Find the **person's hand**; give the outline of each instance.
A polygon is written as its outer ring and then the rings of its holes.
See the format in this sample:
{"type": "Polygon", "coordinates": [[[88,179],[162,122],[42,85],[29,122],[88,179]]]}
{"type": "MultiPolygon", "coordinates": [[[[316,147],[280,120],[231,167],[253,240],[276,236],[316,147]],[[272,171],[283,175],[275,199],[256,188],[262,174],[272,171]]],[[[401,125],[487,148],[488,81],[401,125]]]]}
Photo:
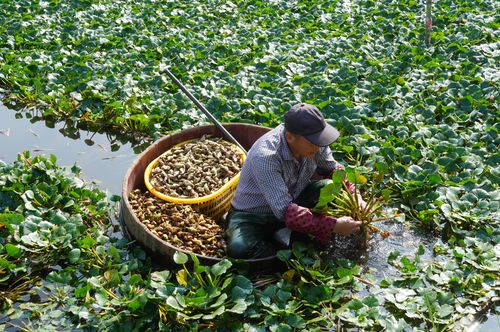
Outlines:
{"type": "Polygon", "coordinates": [[[339,234],[345,236],[349,236],[355,231],[359,230],[360,227],[362,223],[361,221],[355,220],[353,218],[346,216],[335,219],[336,220],[336,224],[333,230],[334,233],[339,234]]]}

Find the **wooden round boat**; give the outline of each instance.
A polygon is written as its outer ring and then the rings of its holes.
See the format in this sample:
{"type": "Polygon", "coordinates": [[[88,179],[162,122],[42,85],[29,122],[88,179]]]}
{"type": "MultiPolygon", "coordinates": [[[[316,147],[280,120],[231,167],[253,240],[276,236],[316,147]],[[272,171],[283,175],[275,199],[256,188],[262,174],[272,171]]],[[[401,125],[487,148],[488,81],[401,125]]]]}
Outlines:
{"type": "MultiPolygon", "coordinates": [[[[164,152],[176,144],[192,139],[199,138],[206,134],[212,135],[218,137],[223,137],[222,133],[213,125],[208,125],[189,129],[173,133],[163,137],[155,142],[139,155],[128,170],[125,176],[122,187],[122,195],[120,217],[126,229],[127,233],[141,245],[153,258],[159,264],[168,266],[173,264],[173,256],[176,251],[180,251],[189,254],[189,252],[173,246],[152,233],[137,217],[134,213],[129,203],[129,195],[134,189],[147,190],[144,181],[144,173],[149,163],[164,152]]],[[[271,129],[266,127],[248,124],[238,123],[224,124],[224,126],[239,143],[248,151],[256,140],[271,129]]],[[[248,259],[243,261],[250,271],[260,271],[270,269],[275,265],[279,265],[279,261],[274,256],[257,259],[248,259]]],[[[202,264],[210,265],[219,262],[221,258],[206,256],[195,254],[202,264]]]]}

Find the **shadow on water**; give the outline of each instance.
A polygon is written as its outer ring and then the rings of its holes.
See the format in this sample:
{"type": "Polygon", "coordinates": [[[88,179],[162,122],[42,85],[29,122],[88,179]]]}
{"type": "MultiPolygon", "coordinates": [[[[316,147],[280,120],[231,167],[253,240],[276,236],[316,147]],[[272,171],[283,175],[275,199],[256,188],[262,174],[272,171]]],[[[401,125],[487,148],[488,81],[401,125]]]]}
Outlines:
{"type": "MultiPolygon", "coordinates": [[[[102,190],[107,192],[108,196],[121,194],[121,187],[125,173],[140,152],[146,148],[152,142],[129,135],[115,135],[99,130],[86,130],[77,126],[72,122],[58,123],[45,120],[30,111],[16,111],[0,103],[0,162],[10,163],[16,160],[19,153],[30,150],[31,155],[47,155],[53,154],[58,158],[57,163],[62,166],[71,166],[75,164],[81,169],[81,178],[88,182],[98,186],[102,190]]],[[[43,303],[47,298],[48,294],[27,292],[14,304],[14,309],[25,303],[43,303]]],[[[0,324],[8,324],[7,331],[20,331],[14,326],[23,326],[26,322],[21,319],[11,320],[8,315],[0,315],[0,324]]],[[[113,230],[113,236],[117,238],[123,237],[116,216],[112,216],[113,230]]],[[[38,277],[44,276],[49,272],[59,268],[50,266],[43,269],[38,277]]],[[[45,289],[50,288],[50,283],[43,282],[45,289]]]]}
{"type": "MultiPolygon", "coordinates": [[[[47,128],[58,129],[59,133],[66,137],[74,140],[78,140],[85,136],[84,142],[88,145],[94,145],[93,135],[104,135],[108,139],[112,151],[118,150],[122,145],[129,144],[133,149],[135,153],[140,153],[152,142],[146,136],[139,134],[135,131],[116,126],[104,128],[93,123],[82,119],[66,119],[62,121],[58,121],[50,117],[45,117],[41,111],[36,108],[30,107],[18,106],[15,101],[6,102],[4,98],[4,104],[0,103],[0,110],[4,109],[8,109],[15,112],[16,119],[27,119],[31,124],[38,123],[44,123],[47,128]],[[89,138],[88,133],[93,133],[89,138]]],[[[0,93],[0,100],[4,97],[0,93]]]]}

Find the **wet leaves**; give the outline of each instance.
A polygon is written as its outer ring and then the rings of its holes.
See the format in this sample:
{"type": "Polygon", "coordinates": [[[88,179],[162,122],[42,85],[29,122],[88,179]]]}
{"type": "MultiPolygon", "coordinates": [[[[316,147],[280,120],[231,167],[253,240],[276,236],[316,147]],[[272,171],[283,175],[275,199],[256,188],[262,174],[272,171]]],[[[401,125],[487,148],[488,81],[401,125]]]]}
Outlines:
{"type": "MultiPolygon", "coordinates": [[[[24,154],[16,164],[1,166],[0,178],[5,184],[1,192],[13,194],[2,201],[3,210],[0,214],[2,238],[0,245],[0,291],[2,312],[9,312],[9,319],[22,319],[30,329],[56,329],[72,327],[108,330],[126,327],[132,329],[153,329],[158,326],[187,330],[194,326],[213,328],[224,326],[234,330],[262,327],[287,330],[308,328],[329,329],[338,326],[371,329],[411,328],[417,325],[425,330],[449,326],[460,327],[468,324],[473,315],[493,301],[499,292],[498,230],[486,228],[476,233],[464,232],[454,235],[447,244],[439,243],[434,248],[436,259],[426,256],[422,246],[413,257],[401,256],[398,252],[391,253],[389,263],[400,272],[392,278],[375,281],[354,262],[342,259],[325,259],[316,247],[295,242],[290,250],[280,251],[278,256],[288,268],[261,284],[262,289],[256,289],[251,279],[236,272],[231,261],[224,259],[212,266],[201,265],[194,254],[175,253],[174,259],[181,268],[170,270],[150,270],[144,253],[120,239],[110,236],[106,219],[108,204],[99,205],[103,196],[94,189],[87,189],[71,170],[61,168],[55,164],[56,158],[34,157],[24,154]],[[37,187],[46,193],[49,189],[40,182],[48,179],[58,185],[61,197],[50,199],[39,193],[37,187]],[[14,305],[20,296],[44,296],[45,301],[20,302],[18,310],[14,305]],[[73,196],[74,204],[66,206],[63,194],[80,192],[83,201],[73,196]],[[25,207],[25,201],[35,201],[36,215],[25,207]],[[88,223],[89,212],[94,223],[83,229],[78,228],[79,223],[88,223]],[[25,186],[21,194],[12,192],[12,187],[25,186]],[[15,204],[19,213],[10,212],[8,207],[15,204]]],[[[451,190],[448,194],[452,199],[461,194],[460,190],[451,190]]],[[[481,198],[490,198],[488,192],[476,191],[481,198]]]]}
{"type": "Polygon", "coordinates": [[[40,281],[39,275],[50,272],[51,267],[59,264],[74,263],[78,261],[80,249],[74,248],[77,239],[85,233],[87,227],[92,227],[98,220],[107,218],[109,205],[106,201],[106,196],[99,190],[88,188],[77,177],[78,168],[68,169],[61,168],[56,164],[57,158],[53,156],[47,157],[39,156],[31,158],[29,152],[18,155],[18,160],[12,164],[0,165],[0,231],[0,291],[8,302],[0,301],[0,305],[4,309],[40,281]],[[74,205],[74,200],[79,201],[78,205],[74,205]]]}

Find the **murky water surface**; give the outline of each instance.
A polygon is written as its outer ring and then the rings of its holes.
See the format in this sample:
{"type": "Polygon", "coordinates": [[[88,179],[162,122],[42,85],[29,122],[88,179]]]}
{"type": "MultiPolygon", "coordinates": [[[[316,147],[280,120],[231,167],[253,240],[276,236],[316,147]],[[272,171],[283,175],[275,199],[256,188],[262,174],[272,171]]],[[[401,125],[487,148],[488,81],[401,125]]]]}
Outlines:
{"type": "Polygon", "coordinates": [[[354,260],[363,266],[365,270],[378,279],[394,276],[398,271],[387,263],[388,254],[397,250],[402,255],[413,256],[421,244],[426,251],[422,257],[431,259],[433,245],[436,243],[437,239],[409,227],[407,223],[402,220],[393,219],[375,224],[382,230],[391,233],[388,237],[384,238],[377,234],[372,234],[368,244],[368,250],[360,249],[363,239],[355,234],[348,238],[336,235],[330,253],[331,257],[343,257],[354,260]]]}
{"type": "MultiPolygon", "coordinates": [[[[70,166],[77,164],[82,170],[82,178],[96,183],[102,190],[107,191],[109,196],[121,194],[122,181],[127,170],[143,147],[134,146],[130,143],[117,142],[116,138],[102,134],[79,130],[68,135],[63,124],[55,124],[53,128],[49,128],[43,121],[33,122],[25,117],[18,118],[21,114],[9,109],[0,102],[0,160],[9,163],[16,160],[18,153],[28,149],[32,154],[57,155],[59,165],[70,166]]],[[[388,277],[396,271],[387,264],[387,257],[390,252],[397,250],[406,255],[413,255],[421,243],[426,249],[426,256],[431,255],[432,247],[436,240],[409,228],[400,221],[384,222],[383,229],[391,232],[391,236],[384,239],[379,236],[375,237],[370,243],[368,252],[362,255],[354,249],[349,241],[338,240],[336,249],[332,251],[332,256],[336,256],[336,252],[344,251],[341,256],[350,256],[357,260],[377,278],[388,277]]],[[[500,308],[496,307],[495,312],[485,317],[485,322],[478,322],[467,331],[491,331],[500,331],[500,323],[497,313],[500,308]]]]}

